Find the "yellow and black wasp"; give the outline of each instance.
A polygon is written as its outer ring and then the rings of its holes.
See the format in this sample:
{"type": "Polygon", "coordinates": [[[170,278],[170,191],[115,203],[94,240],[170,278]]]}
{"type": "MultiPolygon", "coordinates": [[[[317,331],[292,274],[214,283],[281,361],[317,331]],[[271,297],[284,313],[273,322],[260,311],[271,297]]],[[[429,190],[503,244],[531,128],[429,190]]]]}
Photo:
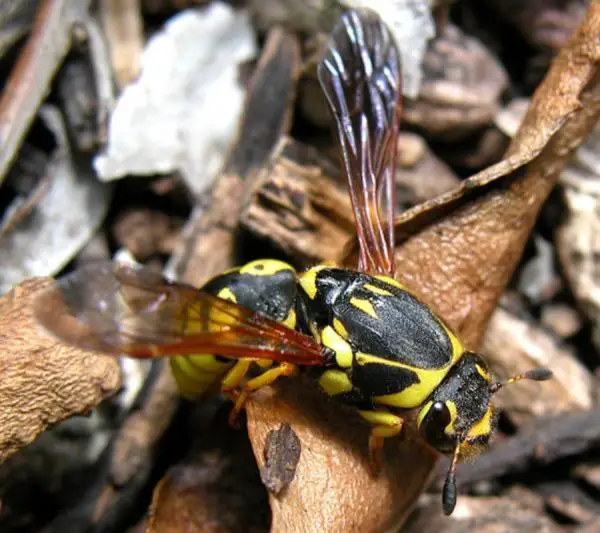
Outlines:
{"type": "Polygon", "coordinates": [[[233,417],[243,406],[248,394],[301,367],[309,367],[323,392],[354,407],[372,427],[368,448],[375,459],[385,439],[400,434],[405,423],[414,425],[427,444],[452,458],[443,492],[443,509],[449,515],[456,504],[455,472],[458,461],[481,451],[487,445],[495,423],[491,396],[505,383],[525,378],[543,381],[551,376],[550,370],[537,369],[504,382],[494,381],[484,357],[467,349],[445,323],[394,278],[394,170],[401,104],[399,53],[388,29],[372,10],[353,10],[344,14],[333,30],[326,52],[317,72],[334,118],[355,219],[360,249],[357,270],[318,265],[300,273],[282,260],[257,260],[217,276],[200,289],[168,281],[147,268],[106,263],[88,265],[63,278],[36,299],[36,314],[41,324],[63,340],[84,348],[141,358],[169,357],[176,380],[184,396],[197,397],[217,387],[234,398],[233,417]]]}

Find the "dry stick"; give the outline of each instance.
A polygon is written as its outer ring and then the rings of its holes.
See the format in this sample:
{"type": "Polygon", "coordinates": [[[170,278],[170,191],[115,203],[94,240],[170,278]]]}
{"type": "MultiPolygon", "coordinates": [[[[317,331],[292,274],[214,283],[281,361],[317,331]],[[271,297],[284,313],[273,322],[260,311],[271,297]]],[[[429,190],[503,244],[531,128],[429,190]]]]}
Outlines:
{"type": "MultiPolygon", "coordinates": [[[[218,178],[211,193],[206,194],[200,203],[209,207],[197,206],[183,231],[186,236],[184,244],[172,257],[170,269],[176,271],[179,280],[198,286],[212,276],[231,266],[234,260],[234,233],[241,210],[253,184],[252,176],[255,169],[261,168],[268,160],[280,138],[290,128],[292,108],[299,68],[299,46],[296,38],[277,29],[271,31],[249,88],[239,136],[225,170],[218,178]]],[[[163,365],[154,387],[143,406],[127,420],[121,431],[122,435],[142,435],[143,439],[121,437],[115,444],[111,474],[111,480],[123,488],[118,495],[114,495],[114,487],[108,486],[97,504],[95,515],[99,530],[108,531],[111,527],[110,521],[121,514],[113,508],[124,500],[126,505],[136,495],[127,494],[125,498],[123,494],[131,485],[133,493],[141,489],[135,478],[146,474],[156,454],[155,445],[159,442],[167,428],[178,402],[178,395],[168,365],[163,365]],[[160,404],[163,408],[157,417],[156,406],[160,404]],[[136,432],[135,426],[143,430],[136,432]],[[132,469],[132,459],[136,463],[132,469]]]]}
{"type": "Polygon", "coordinates": [[[27,217],[28,217],[36,206],[45,195],[49,188],[52,180],[51,176],[46,172],[32,190],[23,201],[15,206],[14,209],[6,213],[5,217],[0,222],[0,239],[2,239],[27,217]]]}
{"type": "Polygon", "coordinates": [[[221,175],[214,185],[212,192],[200,199],[183,231],[184,239],[181,247],[175,254],[167,268],[177,279],[199,287],[209,278],[235,264],[235,233],[241,211],[247,203],[253,189],[257,171],[267,164],[280,139],[291,127],[292,109],[299,70],[299,48],[294,38],[279,29],[273,29],[270,34],[254,76],[250,84],[245,113],[238,136],[238,140],[221,175]]]}
{"type": "Polygon", "coordinates": [[[47,94],[49,86],[64,57],[70,49],[73,24],[81,22],[87,17],[90,0],[42,0],[35,18],[31,34],[18,59],[8,79],[0,100],[0,185],[3,180],[10,165],[14,161],[24,136],[35,116],[41,103],[47,94]]]}
{"type": "MultiPolygon", "coordinates": [[[[590,411],[579,413],[563,413],[539,419],[535,424],[502,442],[483,455],[468,463],[462,465],[457,477],[457,486],[463,487],[476,482],[522,472],[534,466],[544,466],[562,458],[575,456],[600,445],[600,407],[590,411]]],[[[445,476],[446,468],[436,471],[435,485],[440,486],[445,476]]]]}

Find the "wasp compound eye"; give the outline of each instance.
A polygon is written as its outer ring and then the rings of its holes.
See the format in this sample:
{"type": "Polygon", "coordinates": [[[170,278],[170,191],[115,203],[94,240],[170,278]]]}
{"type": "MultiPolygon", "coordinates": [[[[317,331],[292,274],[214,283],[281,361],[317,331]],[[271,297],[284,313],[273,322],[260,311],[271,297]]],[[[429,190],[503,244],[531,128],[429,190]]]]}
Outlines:
{"type": "Polygon", "coordinates": [[[439,401],[435,401],[429,408],[420,424],[419,428],[422,436],[429,444],[439,451],[445,453],[451,453],[454,449],[454,441],[449,438],[445,431],[446,427],[452,422],[451,412],[445,402],[439,401]]]}

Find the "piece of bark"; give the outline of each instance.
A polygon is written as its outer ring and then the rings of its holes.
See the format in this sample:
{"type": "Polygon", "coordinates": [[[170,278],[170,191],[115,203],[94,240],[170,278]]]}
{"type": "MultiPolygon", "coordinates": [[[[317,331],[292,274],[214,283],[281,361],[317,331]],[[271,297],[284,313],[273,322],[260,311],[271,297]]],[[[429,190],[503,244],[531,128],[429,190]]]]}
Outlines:
{"type": "Polygon", "coordinates": [[[477,39],[467,36],[456,26],[449,24],[441,35],[432,42],[424,57],[424,80],[418,99],[406,101],[402,119],[408,124],[417,128],[429,138],[456,141],[490,124],[499,107],[499,101],[508,84],[508,77],[502,66],[477,39]]]}
{"type": "Polygon", "coordinates": [[[51,281],[39,278],[34,278],[19,285],[0,300],[0,385],[0,462],[31,442],[45,429],[75,414],[86,414],[103,399],[116,391],[120,385],[118,364],[113,358],[65,346],[41,330],[32,314],[31,303],[37,292],[50,286],[51,281]]]}
{"type": "MultiPolygon", "coordinates": [[[[79,47],[83,49],[93,72],[94,91],[95,99],[93,105],[96,115],[93,120],[90,116],[88,121],[94,124],[94,140],[97,146],[102,146],[107,142],[109,117],[115,107],[115,87],[112,68],[110,61],[108,47],[102,30],[94,17],[88,15],[81,23],[74,27],[74,31],[79,47]]],[[[89,109],[88,105],[84,106],[84,110],[89,109]]]]}
{"type": "Polygon", "coordinates": [[[144,404],[143,409],[139,409],[135,412],[135,416],[131,416],[121,428],[114,444],[114,451],[110,475],[112,484],[117,488],[123,487],[135,476],[137,471],[145,469],[145,465],[150,462],[151,454],[155,451],[152,446],[160,440],[176,409],[177,403],[172,400],[176,385],[170,373],[160,372],[153,387],[152,393],[144,404]]]}
{"type": "Polygon", "coordinates": [[[102,138],[98,121],[99,113],[98,107],[101,100],[96,93],[96,83],[94,79],[94,72],[87,57],[80,55],[72,55],[62,67],[57,77],[56,90],[59,101],[64,114],[66,127],[74,149],[78,152],[90,154],[96,151],[101,144],[102,138]]]}
{"type": "Polygon", "coordinates": [[[292,258],[297,266],[304,267],[326,258],[331,258],[350,238],[354,230],[350,206],[350,200],[342,185],[324,174],[322,169],[327,163],[315,150],[301,146],[290,139],[284,139],[274,153],[269,164],[259,175],[257,185],[240,221],[255,234],[270,240],[292,258]]]}
{"type": "MultiPolygon", "coordinates": [[[[339,256],[344,246],[355,232],[350,201],[338,169],[317,151],[288,138],[284,139],[273,155],[270,162],[260,173],[252,196],[241,217],[241,223],[252,232],[268,240],[292,258],[297,266],[305,267],[320,261],[330,260],[339,256]]],[[[413,134],[404,133],[399,135],[398,148],[398,163],[396,177],[397,195],[400,202],[412,205],[448,191],[459,183],[458,179],[444,163],[437,159],[421,137],[413,134]]]]}
{"type": "Polygon", "coordinates": [[[297,466],[301,453],[301,442],[295,432],[288,423],[282,423],[278,429],[269,431],[266,438],[264,453],[265,464],[260,472],[261,480],[267,489],[272,493],[277,496],[283,492],[294,479],[297,466]]]}

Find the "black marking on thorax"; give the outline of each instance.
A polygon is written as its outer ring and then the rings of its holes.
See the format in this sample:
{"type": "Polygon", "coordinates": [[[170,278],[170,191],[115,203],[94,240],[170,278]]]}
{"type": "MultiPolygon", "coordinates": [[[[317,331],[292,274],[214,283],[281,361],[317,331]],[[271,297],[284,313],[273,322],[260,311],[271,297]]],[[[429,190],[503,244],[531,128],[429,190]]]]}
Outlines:
{"type": "Polygon", "coordinates": [[[328,268],[318,272],[316,280],[317,293],[314,299],[302,298],[304,306],[308,309],[308,318],[316,323],[319,328],[332,324],[334,318],[339,319],[348,332],[348,339],[354,351],[362,352],[409,365],[416,368],[440,368],[449,363],[452,356],[452,344],[447,332],[437,317],[421,302],[406,291],[363,273],[344,269],[328,268]],[[372,305],[376,317],[371,316],[353,304],[353,299],[366,300],[372,305]],[[378,294],[364,287],[371,284],[392,294],[390,295],[378,294]]]}
{"type": "Polygon", "coordinates": [[[280,321],[284,320],[295,303],[297,292],[297,280],[295,271],[284,269],[267,276],[258,276],[250,274],[243,274],[236,270],[218,276],[209,281],[202,289],[213,294],[217,294],[224,288],[228,288],[235,295],[237,303],[265,316],[270,319],[280,321]]]}

